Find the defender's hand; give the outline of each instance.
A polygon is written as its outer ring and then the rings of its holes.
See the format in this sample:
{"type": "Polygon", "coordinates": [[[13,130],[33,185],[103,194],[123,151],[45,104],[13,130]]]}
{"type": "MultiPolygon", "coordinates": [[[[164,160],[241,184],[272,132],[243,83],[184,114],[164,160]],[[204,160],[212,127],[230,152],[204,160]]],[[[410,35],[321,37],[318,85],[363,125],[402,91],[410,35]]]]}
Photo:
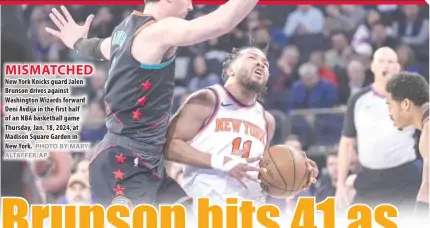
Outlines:
{"type": "Polygon", "coordinates": [[[52,13],[49,14],[49,16],[53,22],[57,27],[59,31],[46,27],[45,30],[49,33],[59,38],[68,48],[73,49],[74,44],[81,38],[87,38],[90,25],[95,15],[88,16],[83,26],[78,25],[74,20],[68,11],[65,6],[61,6],[61,9],[64,15],[64,16],[55,8],[52,9],[52,13]]]}

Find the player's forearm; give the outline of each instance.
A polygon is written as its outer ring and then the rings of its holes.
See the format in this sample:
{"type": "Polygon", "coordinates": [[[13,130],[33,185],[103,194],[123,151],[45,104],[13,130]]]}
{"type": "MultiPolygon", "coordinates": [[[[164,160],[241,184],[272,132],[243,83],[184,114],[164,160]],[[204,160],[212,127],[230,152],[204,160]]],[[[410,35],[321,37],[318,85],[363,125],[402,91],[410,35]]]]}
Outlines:
{"type": "Polygon", "coordinates": [[[230,0],[221,6],[215,11],[211,15],[213,18],[213,22],[218,24],[225,28],[229,31],[238,25],[254,8],[259,0],[230,0]]]}
{"type": "Polygon", "coordinates": [[[74,45],[74,50],[76,50],[78,54],[79,54],[89,59],[101,61],[104,61],[109,60],[109,50],[108,52],[109,47],[110,39],[94,38],[89,39],[81,38],[74,45]]]}
{"type": "Polygon", "coordinates": [[[337,185],[345,185],[345,181],[347,177],[349,172],[349,168],[351,163],[354,144],[344,139],[341,139],[339,144],[338,163],[338,178],[337,185]]]}
{"type": "Polygon", "coordinates": [[[170,143],[166,152],[166,159],[172,161],[192,166],[205,169],[212,169],[211,162],[211,154],[207,153],[201,152],[192,147],[182,140],[176,139],[172,139],[170,143]]]}

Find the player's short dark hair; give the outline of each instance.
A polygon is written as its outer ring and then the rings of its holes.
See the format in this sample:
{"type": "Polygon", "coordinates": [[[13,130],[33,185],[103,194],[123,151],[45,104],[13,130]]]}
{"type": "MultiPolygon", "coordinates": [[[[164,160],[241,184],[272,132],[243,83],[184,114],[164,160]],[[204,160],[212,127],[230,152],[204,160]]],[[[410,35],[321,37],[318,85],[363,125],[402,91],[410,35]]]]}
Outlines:
{"type": "Polygon", "coordinates": [[[427,82],[424,77],[419,74],[410,72],[400,72],[388,81],[386,88],[387,92],[391,94],[393,100],[398,101],[403,101],[404,99],[408,99],[412,101],[415,105],[420,106],[425,103],[429,102],[429,86],[427,82]]]}

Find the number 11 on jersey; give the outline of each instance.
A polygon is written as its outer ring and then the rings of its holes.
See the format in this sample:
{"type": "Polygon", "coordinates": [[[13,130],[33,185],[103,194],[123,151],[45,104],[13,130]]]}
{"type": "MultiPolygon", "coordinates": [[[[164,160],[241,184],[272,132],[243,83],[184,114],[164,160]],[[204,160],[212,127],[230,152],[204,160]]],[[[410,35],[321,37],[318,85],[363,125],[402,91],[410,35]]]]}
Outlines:
{"type": "Polygon", "coordinates": [[[239,151],[243,152],[242,153],[242,158],[248,158],[249,156],[252,144],[252,141],[250,140],[246,140],[248,141],[243,142],[243,146],[242,143],[242,138],[240,137],[238,137],[234,139],[232,143],[232,153],[236,153],[239,151]]]}

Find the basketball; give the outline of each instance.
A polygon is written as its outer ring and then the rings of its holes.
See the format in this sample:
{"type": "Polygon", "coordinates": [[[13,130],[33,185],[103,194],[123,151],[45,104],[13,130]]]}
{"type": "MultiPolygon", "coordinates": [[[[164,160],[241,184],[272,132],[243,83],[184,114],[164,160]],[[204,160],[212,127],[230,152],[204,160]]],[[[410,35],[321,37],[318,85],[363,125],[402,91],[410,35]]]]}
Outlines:
{"type": "Polygon", "coordinates": [[[260,172],[259,177],[262,189],[267,192],[271,196],[277,198],[287,198],[296,194],[302,189],[308,180],[310,173],[307,168],[306,162],[306,158],[302,152],[285,145],[275,145],[266,150],[260,163],[260,168],[266,168],[268,172],[260,172]]]}

